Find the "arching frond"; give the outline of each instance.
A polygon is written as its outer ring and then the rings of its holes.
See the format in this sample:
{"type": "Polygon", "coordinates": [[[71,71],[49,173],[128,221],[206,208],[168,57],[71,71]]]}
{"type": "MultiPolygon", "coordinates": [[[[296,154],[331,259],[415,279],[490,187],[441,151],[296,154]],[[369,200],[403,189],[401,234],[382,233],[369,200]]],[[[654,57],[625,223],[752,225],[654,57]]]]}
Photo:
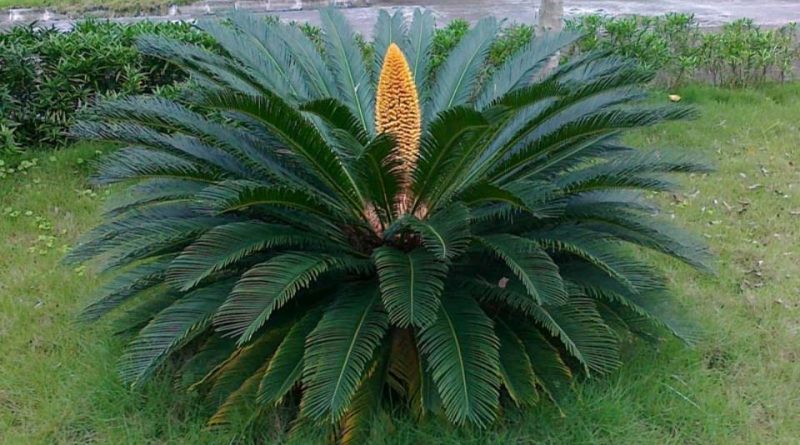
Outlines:
{"type": "Polygon", "coordinates": [[[120,362],[120,371],[123,381],[135,386],[144,382],[165,360],[171,354],[208,329],[211,324],[212,316],[227,297],[233,286],[233,281],[223,281],[194,291],[186,295],[162,311],[146,326],[141,330],[136,338],[129,345],[120,362]]]}
{"type": "Polygon", "coordinates": [[[472,99],[480,71],[483,67],[498,26],[496,19],[492,17],[488,17],[481,20],[459,43],[450,54],[437,74],[431,92],[431,100],[426,110],[426,120],[430,120],[444,110],[467,103],[472,99]]]}
{"type": "Polygon", "coordinates": [[[318,309],[309,312],[297,323],[293,325],[276,350],[267,367],[259,384],[257,400],[260,405],[279,403],[282,399],[300,380],[304,364],[305,344],[309,335],[316,327],[322,315],[322,311],[318,309]]]}
{"type": "Polygon", "coordinates": [[[565,302],[567,296],[563,282],[558,272],[558,267],[546,253],[528,239],[506,234],[497,234],[476,239],[479,243],[503,261],[517,278],[523,283],[528,294],[539,304],[546,303],[559,304],[565,302]]]}
{"type": "Polygon", "coordinates": [[[322,238],[316,238],[305,232],[289,226],[253,221],[242,221],[219,226],[207,232],[186,248],[170,263],[167,282],[185,291],[195,286],[213,273],[218,272],[256,252],[277,247],[292,247],[313,246],[321,248],[334,247],[333,243],[322,238]]]}
{"type": "Polygon", "coordinates": [[[158,257],[133,265],[121,272],[99,289],[98,295],[93,302],[83,309],[81,316],[88,320],[96,320],[125,302],[139,293],[162,283],[166,274],[167,267],[173,259],[174,255],[167,255],[162,257],[158,257]]]}
{"type": "Polygon", "coordinates": [[[344,288],[309,337],[303,372],[303,385],[305,392],[300,410],[311,418],[338,421],[345,413],[355,394],[372,357],[388,326],[388,319],[380,304],[380,295],[377,289],[364,285],[344,288]]]}
{"type": "Polygon", "coordinates": [[[494,319],[495,331],[499,341],[499,369],[503,384],[511,397],[517,405],[533,405],[538,399],[538,394],[535,386],[536,378],[530,358],[526,351],[525,345],[519,337],[500,319],[494,319]]]}
{"type": "Polygon", "coordinates": [[[469,209],[461,203],[454,203],[424,221],[410,216],[407,220],[408,226],[422,237],[423,246],[436,256],[441,261],[450,260],[465,252],[470,242],[469,217],[469,209]]]}
{"type": "Polygon", "coordinates": [[[346,104],[351,108],[367,134],[374,134],[374,118],[371,112],[374,108],[375,93],[371,83],[363,56],[356,42],[354,32],[342,14],[332,6],[319,11],[322,25],[327,56],[338,87],[338,93],[346,104]]]}
{"type": "Polygon", "coordinates": [[[558,403],[569,391],[572,385],[573,375],[569,368],[564,362],[558,350],[534,327],[524,323],[520,323],[518,319],[508,319],[507,324],[513,330],[524,345],[534,371],[537,385],[541,387],[554,402],[558,403]]]}
{"type": "Polygon", "coordinates": [[[229,297],[217,312],[214,318],[214,325],[227,335],[238,337],[238,343],[243,344],[249,341],[258,330],[264,325],[275,310],[279,309],[302,289],[312,284],[320,275],[336,265],[337,259],[328,255],[298,253],[280,254],[248,270],[237,283],[229,297]]]}
{"type": "Polygon", "coordinates": [[[546,33],[535,38],[502,65],[483,86],[475,104],[478,109],[483,109],[499,98],[505,95],[509,92],[528,85],[534,81],[536,72],[544,66],[559,51],[569,46],[579,38],[579,33],[546,33]]]}
{"type": "MultiPolygon", "coordinates": [[[[427,84],[427,80],[429,72],[428,68],[434,36],[434,28],[435,24],[432,12],[428,9],[423,10],[419,9],[415,9],[409,31],[409,40],[405,52],[408,58],[412,75],[415,80],[420,97],[420,103],[426,103],[429,95],[427,84]]],[[[428,116],[422,116],[426,121],[430,119],[428,116]]]]}
{"type": "Polygon", "coordinates": [[[449,420],[457,424],[463,424],[468,421],[479,426],[485,426],[495,418],[499,386],[499,341],[493,330],[491,321],[471,297],[449,295],[443,300],[438,319],[434,323],[421,331],[419,340],[421,352],[425,355],[431,375],[441,397],[445,412],[449,420]]]}
{"type": "Polygon", "coordinates": [[[342,420],[342,427],[340,443],[344,445],[364,443],[368,438],[372,425],[372,421],[380,408],[382,395],[389,359],[388,348],[384,346],[383,350],[379,349],[365,374],[364,378],[355,394],[348,410],[342,420]]]}
{"type": "Polygon", "coordinates": [[[409,326],[426,327],[436,320],[440,302],[440,298],[444,285],[443,280],[447,272],[447,266],[425,250],[419,248],[407,253],[388,247],[382,247],[373,251],[373,258],[377,268],[383,302],[391,322],[398,327],[404,328],[409,326]]]}

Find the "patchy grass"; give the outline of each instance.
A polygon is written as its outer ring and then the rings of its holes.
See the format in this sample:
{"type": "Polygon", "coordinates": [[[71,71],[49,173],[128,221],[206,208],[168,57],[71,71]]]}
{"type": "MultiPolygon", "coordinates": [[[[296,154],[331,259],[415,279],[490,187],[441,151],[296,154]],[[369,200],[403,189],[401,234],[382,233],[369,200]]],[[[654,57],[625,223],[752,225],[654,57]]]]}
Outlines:
{"type": "MultiPolygon", "coordinates": [[[[675,263],[663,261],[683,302],[706,329],[706,339],[692,350],[670,339],[656,346],[635,343],[625,349],[626,366],[614,374],[581,384],[577,395],[563,404],[564,417],[549,403],[525,413],[507,412],[503,421],[490,431],[459,431],[435,419],[418,426],[405,419],[379,418],[370,444],[599,444],[794,444],[800,436],[800,345],[800,123],[800,84],[749,91],[727,91],[696,87],[680,91],[684,102],[697,104],[703,116],[699,120],[659,126],[630,136],[633,142],[655,147],[671,145],[705,154],[719,169],[714,175],[687,178],[683,194],[662,197],[666,212],[705,237],[719,255],[718,276],[700,276],[675,263]]],[[[123,343],[105,324],[86,328],[74,322],[75,313],[90,300],[96,281],[90,271],[60,265],[63,249],[96,221],[105,190],[91,190],[86,183],[89,162],[103,146],[81,144],[53,155],[41,154],[36,164],[9,174],[7,168],[20,162],[7,159],[0,185],[0,237],[6,240],[0,261],[0,337],[3,347],[0,357],[0,435],[4,444],[164,443],[177,444],[225,443],[223,436],[204,430],[202,414],[190,398],[173,392],[167,380],[154,382],[141,392],[128,392],[115,377],[114,364],[123,343]]]]}
{"type": "Polygon", "coordinates": [[[46,8],[56,12],[72,14],[93,11],[99,11],[103,10],[116,13],[121,13],[133,15],[140,14],[165,14],[171,5],[175,4],[179,5],[188,4],[192,0],[105,0],[101,1],[95,0],[0,0],[0,10],[14,8],[46,8]]]}

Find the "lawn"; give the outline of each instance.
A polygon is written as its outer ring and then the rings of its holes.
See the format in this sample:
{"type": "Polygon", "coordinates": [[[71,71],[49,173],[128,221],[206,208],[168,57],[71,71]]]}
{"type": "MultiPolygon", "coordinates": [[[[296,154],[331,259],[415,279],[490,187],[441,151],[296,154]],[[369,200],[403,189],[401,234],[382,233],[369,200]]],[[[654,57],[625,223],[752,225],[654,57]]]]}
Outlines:
{"type": "MultiPolygon", "coordinates": [[[[668,213],[706,238],[719,258],[717,276],[700,276],[673,262],[663,262],[683,303],[704,328],[705,339],[692,349],[670,339],[656,346],[637,342],[625,348],[626,366],[614,374],[579,384],[578,395],[562,404],[563,414],[547,403],[527,413],[507,412],[502,422],[487,432],[457,431],[436,420],[417,426],[407,420],[382,417],[373,432],[373,444],[596,444],[795,444],[800,436],[800,194],[800,84],[749,91],[727,91],[696,87],[680,90],[684,102],[698,105],[702,115],[698,120],[660,126],[629,136],[636,142],[650,147],[671,146],[703,154],[719,168],[713,175],[687,178],[683,194],[660,197],[668,213]]],[[[106,146],[80,144],[56,153],[36,152],[37,161],[24,163],[22,171],[7,172],[21,161],[5,159],[4,178],[0,180],[0,234],[6,241],[0,264],[0,435],[4,444],[181,444],[226,443],[225,436],[204,430],[202,414],[189,397],[173,392],[166,377],[154,382],[140,392],[128,392],[116,378],[114,365],[125,339],[111,336],[112,325],[84,326],[75,322],[76,312],[89,301],[97,281],[89,269],[67,267],[58,262],[68,246],[97,220],[107,189],[92,189],[86,180],[92,162],[106,146]]],[[[263,432],[268,444],[277,437],[263,432]]]]}

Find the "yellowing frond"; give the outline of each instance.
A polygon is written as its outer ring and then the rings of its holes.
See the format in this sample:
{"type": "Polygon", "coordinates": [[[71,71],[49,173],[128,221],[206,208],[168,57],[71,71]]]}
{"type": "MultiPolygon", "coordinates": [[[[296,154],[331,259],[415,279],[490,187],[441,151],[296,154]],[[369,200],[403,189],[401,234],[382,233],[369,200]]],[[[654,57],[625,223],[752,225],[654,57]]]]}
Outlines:
{"type": "Polygon", "coordinates": [[[376,100],[376,128],[379,133],[386,133],[391,135],[395,138],[397,145],[396,157],[401,161],[399,170],[401,185],[401,191],[398,199],[401,209],[406,206],[402,203],[408,199],[407,194],[411,179],[411,174],[418,158],[421,130],[421,115],[416,87],[413,77],[406,59],[402,52],[396,44],[392,44],[388,48],[380,75],[376,100]]]}

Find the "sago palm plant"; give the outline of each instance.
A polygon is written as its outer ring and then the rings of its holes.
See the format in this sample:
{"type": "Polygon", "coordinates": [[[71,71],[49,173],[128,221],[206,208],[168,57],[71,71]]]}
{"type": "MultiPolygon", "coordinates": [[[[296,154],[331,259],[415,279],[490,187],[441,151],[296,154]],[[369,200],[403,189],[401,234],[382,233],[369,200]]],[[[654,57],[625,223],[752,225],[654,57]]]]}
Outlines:
{"type": "Polygon", "coordinates": [[[650,79],[633,63],[603,54],[589,54],[542,73],[552,55],[574,42],[574,34],[539,36],[495,69],[486,68],[486,55],[501,29],[493,18],[479,21],[433,73],[428,68],[434,27],[431,14],[416,10],[409,24],[400,15],[381,14],[373,40],[374,60],[368,60],[341,14],[330,8],[322,11],[322,45],[318,46],[294,27],[235,14],[229,21],[199,24],[220,43],[216,53],[155,36],[139,41],[144,53],[167,59],[189,72],[196,86],[180,103],[156,97],[132,97],[100,104],[73,132],[80,137],[126,143],[99,165],[99,182],[128,184],[108,209],[105,220],[68,255],[75,262],[94,259],[100,270],[114,274],[84,314],[92,320],[124,305],[120,330],[137,332],[119,364],[124,381],[137,387],[166,365],[179,375],[178,384],[198,392],[216,409],[210,423],[225,424],[235,412],[255,420],[276,408],[296,415],[297,422],[331,425],[338,440],[355,441],[366,431],[372,415],[389,403],[415,416],[443,415],[456,424],[490,425],[504,405],[527,406],[545,398],[558,401],[580,374],[603,374],[619,365],[619,344],[629,333],[653,336],[658,325],[685,339],[690,336],[646,250],[674,257],[698,268],[707,268],[705,247],[663,221],[644,195],[674,188],[668,174],[706,171],[705,165],[671,153],[636,150],[619,143],[620,131],[684,117],[691,112],[677,105],[659,106],[645,100],[641,85],[650,79]]]}

